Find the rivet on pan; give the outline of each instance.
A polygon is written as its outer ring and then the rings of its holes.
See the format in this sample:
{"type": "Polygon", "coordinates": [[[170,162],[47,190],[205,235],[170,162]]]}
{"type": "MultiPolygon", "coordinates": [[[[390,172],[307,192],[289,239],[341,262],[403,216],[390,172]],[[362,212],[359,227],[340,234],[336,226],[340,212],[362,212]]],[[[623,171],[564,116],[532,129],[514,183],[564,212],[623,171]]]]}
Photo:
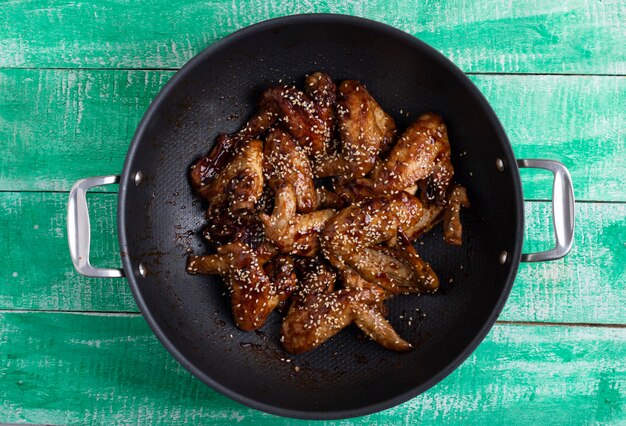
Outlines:
{"type": "Polygon", "coordinates": [[[498,171],[503,172],[504,170],[504,164],[502,159],[498,157],[497,159],[496,157],[496,167],[498,171]]]}
{"type": "Polygon", "coordinates": [[[143,173],[140,171],[138,171],[134,176],[134,181],[136,186],[137,186],[142,182],[143,178],[143,173]]]}
{"type": "Polygon", "coordinates": [[[507,260],[508,255],[507,251],[503,251],[499,254],[498,259],[499,263],[501,264],[505,264],[507,260]]]}
{"type": "Polygon", "coordinates": [[[139,273],[142,277],[146,277],[147,273],[147,270],[143,263],[139,263],[138,268],[139,273]]]}

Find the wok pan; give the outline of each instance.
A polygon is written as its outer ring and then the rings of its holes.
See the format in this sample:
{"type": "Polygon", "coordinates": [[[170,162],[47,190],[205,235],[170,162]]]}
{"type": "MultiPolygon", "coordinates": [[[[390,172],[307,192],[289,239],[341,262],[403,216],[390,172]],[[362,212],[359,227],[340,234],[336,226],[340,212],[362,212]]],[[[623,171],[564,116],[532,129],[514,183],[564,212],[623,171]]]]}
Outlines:
{"type": "Polygon", "coordinates": [[[561,163],[543,160],[515,160],[505,132],[488,103],[464,73],[435,50],[411,36],[389,26],[364,19],[337,15],[300,15],[271,20],[245,28],[212,45],[189,62],[166,84],[145,114],[132,140],[121,175],[84,179],[72,187],[68,208],[68,235],[73,263],[81,274],[98,277],[126,277],[139,308],[157,337],[180,363],[206,384],[239,402],[270,413],[308,419],[331,419],[363,415],[386,409],[414,397],[436,384],[463,362],[491,329],[508,296],[521,261],[542,261],[560,258],[569,252],[573,237],[574,201],[570,174],[561,163]],[[232,320],[220,278],[188,275],[184,269],[188,252],[206,252],[200,231],[204,223],[202,204],[192,195],[187,177],[190,164],[210,149],[218,133],[238,130],[252,113],[262,90],[279,82],[302,85],[304,75],[319,70],[329,73],[337,82],[347,78],[361,80],[402,129],[424,111],[440,112],[448,127],[457,181],[466,186],[473,206],[463,212],[464,240],[462,248],[445,245],[439,228],[420,239],[416,248],[442,278],[441,291],[433,295],[395,297],[387,302],[388,317],[401,336],[417,348],[403,355],[389,351],[368,340],[357,328],[348,328],[312,352],[292,357],[282,351],[278,338],[281,316],[275,312],[260,331],[249,333],[238,330],[232,320]],[[554,173],[553,207],[556,247],[548,252],[522,254],[524,211],[518,167],[546,168],[554,173]],[[119,182],[118,229],[123,269],[95,269],[89,262],[89,220],[85,193],[91,187],[119,182]]]}

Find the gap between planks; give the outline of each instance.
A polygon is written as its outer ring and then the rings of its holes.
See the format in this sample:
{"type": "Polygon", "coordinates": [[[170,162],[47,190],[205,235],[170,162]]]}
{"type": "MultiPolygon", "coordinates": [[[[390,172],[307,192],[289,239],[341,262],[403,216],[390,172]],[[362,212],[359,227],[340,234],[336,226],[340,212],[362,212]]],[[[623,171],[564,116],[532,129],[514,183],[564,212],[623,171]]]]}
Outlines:
{"type": "MultiPolygon", "coordinates": [[[[38,71],[164,71],[175,72],[181,69],[176,67],[169,68],[165,67],[143,67],[139,68],[125,67],[78,67],[74,68],[70,67],[5,67],[0,66],[0,70],[15,70],[38,71]]],[[[626,74],[614,73],[573,73],[551,72],[546,73],[530,72],[482,72],[464,71],[464,74],[478,76],[496,76],[500,75],[505,76],[560,76],[583,77],[621,77],[626,76],[626,74]]]]}
{"type": "MultiPolygon", "coordinates": [[[[111,312],[109,311],[88,311],[66,310],[47,310],[25,309],[0,309],[0,314],[27,313],[62,314],[82,315],[91,316],[135,317],[143,316],[140,312],[126,311],[111,312]]],[[[542,322],[497,320],[494,324],[499,325],[528,326],[565,327],[603,328],[621,329],[626,329],[626,324],[614,324],[567,322],[542,322]]]]}

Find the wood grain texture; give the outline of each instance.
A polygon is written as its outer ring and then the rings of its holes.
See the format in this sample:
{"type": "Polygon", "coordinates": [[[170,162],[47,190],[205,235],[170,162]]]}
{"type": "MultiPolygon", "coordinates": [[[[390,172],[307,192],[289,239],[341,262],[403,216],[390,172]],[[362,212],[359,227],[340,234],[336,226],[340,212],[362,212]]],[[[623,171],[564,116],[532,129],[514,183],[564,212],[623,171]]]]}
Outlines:
{"type": "Polygon", "coordinates": [[[357,15],[384,22],[408,32],[437,48],[465,71],[486,72],[583,73],[619,74],[626,72],[626,52],[623,41],[623,25],[626,14],[626,6],[622,0],[571,0],[565,3],[560,0],[522,0],[513,2],[505,0],[455,0],[415,2],[408,0],[361,2],[334,0],[324,2],[265,0],[236,1],[213,0],[179,0],[148,3],[144,1],[87,2],[32,0],[17,0],[0,4],[0,22],[11,22],[0,32],[0,67],[97,67],[120,68],[177,68],[210,44],[236,30],[267,19],[297,13],[326,12],[357,15]]]}
{"type": "MultiPolygon", "coordinates": [[[[0,313],[0,420],[8,422],[106,424],[179,424],[183,423],[224,425],[236,423],[266,425],[304,423],[264,414],[240,405],[213,391],[191,376],[160,345],[140,316],[103,316],[99,314],[0,313]]],[[[457,370],[437,386],[411,401],[381,413],[348,421],[327,424],[453,423],[476,424],[545,424],[546,419],[559,419],[559,424],[585,424],[624,421],[626,394],[626,329],[568,327],[531,327],[519,325],[497,325],[475,353],[457,370]]]]}
{"type": "MultiPolygon", "coordinates": [[[[65,233],[65,222],[67,195],[59,193],[0,193],[0,229],[9,230],[0,237],[0,252],[12,254],[0,258],[0,309],[28,309],[96,311],[137,311],[136,305],[124,278],[100,280],[83,277],[76,273],[70,261],[65,233]]],[[[524,321],[602,323],[626,323],[626,204],[607,204],[585,203],[576,205],[576,238],[571,254],[559,261],[522,265],[509,300],[501,316],[501,320],[524,321]]],[[[115,226],[116,196],[98,193],[91,196],[92,228],[92,257],[94,265],[115,267],[119,265],[115,226]]],[[[552,242],[550,205],[544,202],[526,202],[526,251],[547,250],[552,242]]]]}
{"type": "MultiPolygon", "coordinates": [[[[18,193],[2,192],[0,196],[0,252],[5,254],[0,257],[0,307],[10,309],[75,310],[138,311],[125,279],[99,279],[84,277],[74,270],[69,254],[66,230],[67,193],[18,193]]],[[[98,267],[120,267],[119,248],[116,236],[116,215],[117,197],[113,194],[99,194],[89,199],[92,236],[91,262],[98,267]]]]}
{"type": "MultiPolygon", "coordinates": [[[[129,142],[142,115],[152,99],[173,73],[160,71],[32,70],[2,70],[0,74],[0,151],[4,153],[0,160],[0,190],[68,190],[75,180],[85,177],[120,172],[129,142]]],[[[568,166],[573,176],[576,199],[610,201],[626,201],[626,176],[621,165],[626,162],[626,78],[616,77],[567,76],[470,76],[493,106],[508,133],[517,158],[547,158],[560,160],[568,166]]],[[[525,198],[530,199],[549,199],[552,186],[549,173],[525,172],[523,176],[525,198]]]]}

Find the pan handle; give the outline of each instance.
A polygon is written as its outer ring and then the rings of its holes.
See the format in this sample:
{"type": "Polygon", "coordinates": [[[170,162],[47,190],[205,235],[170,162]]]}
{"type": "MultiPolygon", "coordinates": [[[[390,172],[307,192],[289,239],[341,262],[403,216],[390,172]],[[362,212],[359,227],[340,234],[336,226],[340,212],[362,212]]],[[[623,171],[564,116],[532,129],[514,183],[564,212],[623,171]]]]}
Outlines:
{"type": "Polygon", "coordinates": [[[526,159],[517,160],[518,167],[523,168],[539,168],[551,171],[554,175],[552,201],[553,223],[556,239],[556,245],[553,249],[546,251],[534,253],[526,253],[522,254],[521,261],[526,262],[534,262],[555,260],[563,257],[569,253],[573,242],[575,217],[573,185],[569,171],[562,163],[550,160],[526,159]]]}
{"type": "Polygon", "coordinates": [[[90,263],[89,259],[90,251],[90,236],[91,232],[86,193],[91,187],[119,183],[120,175],[112,175],[88,178],[80,180],[75,183],[70,191],[68,204],[67,225],[68,240],[71,257],[75,268],[80,274],[91,277],[105,278],[112,277],[123,277],[124,273],[123,269],[94,268],[90,263]]]}

